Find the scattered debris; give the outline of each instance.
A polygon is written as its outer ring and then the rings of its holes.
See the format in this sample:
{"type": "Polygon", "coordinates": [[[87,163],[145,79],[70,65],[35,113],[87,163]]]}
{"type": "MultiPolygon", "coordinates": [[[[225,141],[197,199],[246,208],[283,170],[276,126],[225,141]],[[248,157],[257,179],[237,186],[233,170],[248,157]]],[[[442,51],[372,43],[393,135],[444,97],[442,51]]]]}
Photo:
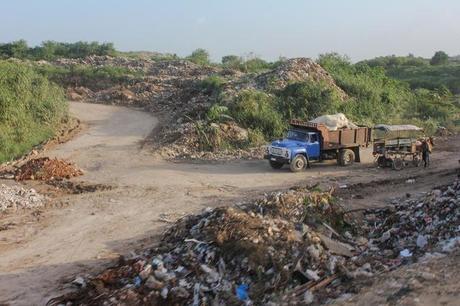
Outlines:
{"type": "Polygon", "coordinates": [[[78,194],[92,192],[110,190],[114,189],[114,186],[103,184],[96,184],[84,182],[80,182],[70,181],[66,179],[60,179],[55,179],[47,181],[47,184],[55,187],[55,188],[71,194],[78,194]]]}
{"type": "Polygon", "coordinates": [[[26,189],[19,186],[9,186],[2,184],[0,187],[0,212],[4,212],[10,209],[16,210],[23,209],[35,208],[43,206],[45,201],[45,197],[39,194],[33,189],[26,189]]]}

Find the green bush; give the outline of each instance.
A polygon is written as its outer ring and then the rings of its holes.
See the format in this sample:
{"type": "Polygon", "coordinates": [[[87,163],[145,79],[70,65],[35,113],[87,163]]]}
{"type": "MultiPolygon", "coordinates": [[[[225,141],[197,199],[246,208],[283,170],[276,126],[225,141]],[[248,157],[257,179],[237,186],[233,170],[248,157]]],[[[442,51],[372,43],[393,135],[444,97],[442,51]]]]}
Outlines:
{"type": "Polygon", "coordinates": [[[327,85],[311,81],[307,81],[305,82],[299,82],[290,84],[278,93],[278,108],[286,120],[292,118],[296,118],[308,120],[327,113],[336,113],[341,102],[337,92],[327,85]]]}
{"type": "Polygon", "coordinates": [[[210,57],[208,51],[204,49],[199,48],[192,52],[192,54],[186,58],[188,60],[196,64],[201,65],[210,65],[210,57]]]}
{"type": "Polygon", "coordinates": [[[257,73],[276,68],[276,67],[286,59],[280,58],[277,62],[268,62],[260,58],[253,56],[246,60],[239,56],[233,55],[228,55],[223,57],[221,61],[224,68],[228,68],[232,69],[239,70],[246,73],[257,73]]]}
{"type": "Polygon", "coordinates": [[[380,67],[370,67],[365,64],[360,64],[352,65],[348,59],[337,54],[320,55],[319,62],[334,78],[338,86],[342,88],[352,99],[343,103],[339,109],[351,118],[363,122],[370,122],[375,123],[388,122],[392,120],[400,118],[406,106],[414,97],[407,84],[393,79],[387,76],[384,69],[380,67]]]}
{"type": "Polygon", "coordinates": [[[62,67],[51,65],[41,65],[35,67],[36,71],[43,75],[52,81],[64,86],[84,86],[93,90],[102,89],[119,84],[122,84],[128,82],[133,79],[142,77],[144,72],[129,69],[125,67],[111,66],[94,67],[82,65],[74,65],[67,67],[62,67]]]}
{"type": "Polygon", "coordinates": [[[234,119],[230,116],[228,107],[216,104],[214,104],[209,108],[207,112],[206,117],[209,122],[218,122],[224,120],[232,120],[234,119]]]}
{"type": "Polygon", "coordinates": [[[276,104],[276,100],[271,96],[263,92],[255,90],[245,90],[240,92],[233,102],[230,107],[230,113],[232,117],[246,128],[250,128],[254,130],[259,130],[268,138],[281,136],[286,128],[286,124],[284,119],[277,109],[276,104]]]}
{"type": "Polygon", "coordinates": [[[67,115],[67,104],[65,100],[63,90],[29,67],[23,64],[4,61],[0,61],[0,163],[22,155],[36,145],[53,135],[56,128],[67,115]]]}
{"type": "Polygon", "coordinates": [[[221,92],[222,88],[225,83],[224,79],[217,75],[213,75],[208,77],[201,81],[199,85],[202,91],[203,91],[207,94],[211,95],[212,94],[218,94],[221,92]]]}

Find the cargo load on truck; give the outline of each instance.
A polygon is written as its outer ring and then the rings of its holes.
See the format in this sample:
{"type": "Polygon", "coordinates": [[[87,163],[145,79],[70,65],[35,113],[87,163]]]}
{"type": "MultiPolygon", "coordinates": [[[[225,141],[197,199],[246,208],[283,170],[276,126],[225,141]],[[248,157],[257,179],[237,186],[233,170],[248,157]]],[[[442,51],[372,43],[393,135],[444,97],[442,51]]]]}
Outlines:
{"type": "Polygon", "coordinates": [[[342,113],[337,113],[339,114],[329,115],[325,115],[315,118],[309,122],[323,124],[331,131],[335,131],[343,128],[354,129],[358,128],[358,126],[352,122],[342,113]]]}
{"type": "Polygon", "coordinates": [[[282,168],[284,164],[289,164],[291,171],[298,172],[308,167],[312,161],[337,160],[338,164],[344,166],[350,165],[356,162],[360,162],[360,149],[371,145],[371,128],[364,126],[358,126],[348,121],[343,114],[337,114],[329,117],[324,116],[317,118],[312,121],[305,121],[294,119],[290,120],[290,128],[285,138],[274,141],[268,146],[265,158],[269,160],[270,165],[275,169],[282,168]]]}

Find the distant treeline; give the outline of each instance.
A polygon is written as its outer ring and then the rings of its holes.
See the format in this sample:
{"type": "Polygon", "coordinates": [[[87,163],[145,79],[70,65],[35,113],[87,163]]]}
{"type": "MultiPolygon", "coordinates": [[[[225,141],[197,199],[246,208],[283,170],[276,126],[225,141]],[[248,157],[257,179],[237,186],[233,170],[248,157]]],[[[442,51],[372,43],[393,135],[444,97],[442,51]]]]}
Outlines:
{"type": "Polygon", "coordinates": [[[389,56],[379,57],[358,63],[358,65],[367,65],[371,67],[382,67],[390,77],[407,82],[413,89],[420,88],[425,88],[433,90],[448,88],[451,93],[460,94],[460,56],[449,57],[444,51],[437,51],[431,59],[416,57],[412,55],[404,56],[389,56]]]}
{"type": "Polygon", "coordinates": [[[85,42],[81,41],[73,43],[68,43],[52,41],[43,41],[40,46],[30,47],[24,39],[12,42],[0,44],[0,59],[12,58],[38,60],[52,60],[60,57],[69,58],[82,58],[91,55],[116,55],[117,51],[114,47],[113,43],[85,42]]]}

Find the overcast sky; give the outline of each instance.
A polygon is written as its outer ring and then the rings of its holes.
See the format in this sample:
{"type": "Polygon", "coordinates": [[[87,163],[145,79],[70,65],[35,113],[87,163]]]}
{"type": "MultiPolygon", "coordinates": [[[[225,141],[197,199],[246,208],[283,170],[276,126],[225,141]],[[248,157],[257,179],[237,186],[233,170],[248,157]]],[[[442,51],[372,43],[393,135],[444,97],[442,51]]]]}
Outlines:
{"type": "Polygon", "coordinates": [[[437,50],[443,50],[452,55],[460,54],[460,0],[303,0],[162,0],[125,0],[17,0],[11,1],[1,0],[0,43],[25,38],[31,46],[46,40],[73,42],[81,40],[113,42],[117,48],[124,51],[141,50],[176,53],[182,56],[190,54],[195,48],[206,48],[215,61],[228,54],[245,55],[251,52],[266,59],[274,60],[280,56],[291,57],[305,56],[315,58],[322,53],[333,51],[348,55],[355,61],[382,55],[406,55],[410,53],[428,58],[437,50]]]}

